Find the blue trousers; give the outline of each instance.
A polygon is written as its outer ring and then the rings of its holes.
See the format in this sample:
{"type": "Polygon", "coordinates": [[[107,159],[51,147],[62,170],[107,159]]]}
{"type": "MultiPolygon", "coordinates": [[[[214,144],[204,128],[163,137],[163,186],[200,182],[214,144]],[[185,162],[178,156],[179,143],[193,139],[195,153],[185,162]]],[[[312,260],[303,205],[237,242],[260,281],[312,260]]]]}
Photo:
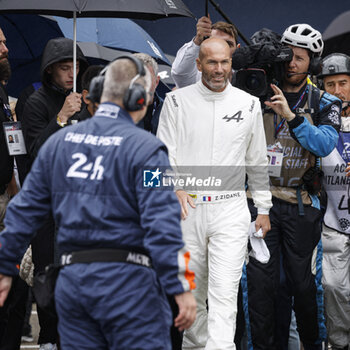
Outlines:
{"type": "Polygon", "coordinates": [[[90,264],[76,264],[64,267],[60,272],[57,282],[55,292],[56,307],[59,319],[58,327],[62,350],[171,350],[170,334],[171,318],[171,313],[167,299],[158,281],[154,270],[145,267],[124,263],[92,263],[90,264]]]}

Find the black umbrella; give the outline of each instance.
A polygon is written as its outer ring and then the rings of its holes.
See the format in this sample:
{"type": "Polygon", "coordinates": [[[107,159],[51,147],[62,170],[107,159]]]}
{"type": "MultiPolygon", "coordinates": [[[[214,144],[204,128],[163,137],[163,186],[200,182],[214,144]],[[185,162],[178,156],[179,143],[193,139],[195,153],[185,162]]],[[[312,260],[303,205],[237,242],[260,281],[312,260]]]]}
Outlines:
{"type": "MultiPolygon", "coordinates": [[[[85,56],[91,59],[94,59],[94,64],[107,64],[112,61],[118,57],[125,55],[125,51],[110,48],[102,46],[96,43],[90,42],[76,42],[85,56]]],[[[171,90],[171,88],[176,85],[171,76],[171,66],[164,64],[158,64],[158,74],[160,77],[161,82],[171,90]]],[[[170,62],[174,61],[175,57],[170,55],[165,55],[170,62]]]]}
{"type": "Polygon", "coordinates": [[[350,11],[346,11],[340,15],[335,18],[328,26],[324,32],[322,36],[324,41],[325,46],[324,47],[323,56],[336,52],[344,53],[345,54],[350,55],[350,11]]]}
{"type": "Polygon", "coordinates": [[[140,19],[154,20],[166,17],[175,17],[179,16],[194,17],[182,0],[0,0],[0,9],[1,13],[29,13],[38,14],[55,15],[69,18],[73,17],[73,12],[76,12],[77,17],[114,17],[140,19]]]}
{"type": "MultiPolygon", "coordinates": [[[[69,18],[73,17],[74,21],[73,40],[74,40],[73,57],[73,61],[76,62],[76,17],[123,17],[137,19],[143,19],[152,20],[169,17],[175,17],[180,16],[195,17],[181,0],[87,0],[0,0],[0,13],[27,13],[36,14],[55,15],[69,18]]],[[[75,72],[76,66],[74,63],[74,86],[73,91],[75,91],[76,85],[75,72]]]]}

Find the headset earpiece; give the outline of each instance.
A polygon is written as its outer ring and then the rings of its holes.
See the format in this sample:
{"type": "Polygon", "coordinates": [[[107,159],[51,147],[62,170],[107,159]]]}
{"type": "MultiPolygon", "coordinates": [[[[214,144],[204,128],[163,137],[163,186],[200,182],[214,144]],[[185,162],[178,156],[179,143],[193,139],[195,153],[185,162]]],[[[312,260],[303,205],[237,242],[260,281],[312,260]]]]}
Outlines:
{"type": "Polygon", "coordinates": [[[90,83],[89,90],[87,97],[91,102],[100,104],[100,99],[102,94],[104,82],[104,75],[98,75],[92,79],[90,83]]]}
{"type": "MultiPolygon", "coordinates": [[[[131,81],[128,89],[125,93],[123,100],[124,107],[128,111],[134,111],[141,110],[146,104],[146,99],[147,95],[145,90],[143,86],[137,83],[134,83],[135,80],[140,77],[145,76],[146,72],[143,63],[137,58],[133,56],[129,55],[125,55],[117,58],[113,61],[110,64],[117,60],[122,59],[128,59],[134,62],[137,69],[137,74],[131,81]]],[[[99,103],[102,95],[105,76],[105,72],[107,71],[109,65],[103,69],[97,77],[93,78],[90,84],[89,91],[87,98],[95,103],[99,103]]]]}
{"type": "Polygon", "coordinates": [[[309,71],[311,75],[318,75],[321,73],[322,69],[322,58],[319,56],[315,56],[311,58],[309,67],[309,71]]]}

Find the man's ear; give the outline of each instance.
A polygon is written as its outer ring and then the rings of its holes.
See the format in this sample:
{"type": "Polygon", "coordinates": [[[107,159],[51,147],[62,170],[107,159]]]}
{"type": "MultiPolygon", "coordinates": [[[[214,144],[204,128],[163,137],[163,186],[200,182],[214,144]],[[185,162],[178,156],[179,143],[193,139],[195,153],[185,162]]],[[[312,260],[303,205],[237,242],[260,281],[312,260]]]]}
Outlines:
{"type": "Polygon", "coordinates": [[[46,72],[49,74],[52,74],[52,65],[51,65],[46,68],[46,72]]]}
{"type": "Polygon", "coordinates": [[[88,105],[90,101],[88,98],[87,100],[88,92],[89,94],[88,90],[84,89],[82,91],[82,97],[85,104],[88,105]]]}
{"type": "Polygon", "coordinates": [[[155,87],[156,89],[158,85],[160,80],[160,76],[158,75],[156,79],[156,83],[155,87]]]}
{"type": "Polygon", "coordinates": [[[202,72],[201,62],[200,61],[198,57],[196,60],[196,63],[198,71],[202,72]]]}

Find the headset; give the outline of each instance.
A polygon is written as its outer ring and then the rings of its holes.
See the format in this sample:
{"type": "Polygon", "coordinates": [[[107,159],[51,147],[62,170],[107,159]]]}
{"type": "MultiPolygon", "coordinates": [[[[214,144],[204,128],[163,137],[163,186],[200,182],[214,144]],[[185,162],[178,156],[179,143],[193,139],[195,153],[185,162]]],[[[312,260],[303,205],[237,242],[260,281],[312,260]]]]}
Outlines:
{"type": "Polygon", "coordinates": [[[144,87],[141,84],[135,83],[136,80],[146,74],[144,66],[142,62],[137,58],[133,56],[129,55],[124,55],[119,57],[114,60],[102,70],[98,76],[93,78],[90,84],[89,91],[87,98],[94,103],[100,103],[100,101],[102,94],[105,77],[105,74],[109,66],[114,62],[121,59],[128,59],[132,61],[135,65],[137,69],[137,74],[130,82],[128,89],[125,93],[123,100],[123,105],[127,111],[134,111],[141,110],[146,104],[147,99],[146,98],[147,94],[144,87]]]}
{"type": "Polygon", "coordinates": [[[321,73],[322,69],[322,58],[323,57],[319,56],[312,55],[310,59],[310,63],[308,69],[308,70],[311,75],[318,75],[321,73]]]}

